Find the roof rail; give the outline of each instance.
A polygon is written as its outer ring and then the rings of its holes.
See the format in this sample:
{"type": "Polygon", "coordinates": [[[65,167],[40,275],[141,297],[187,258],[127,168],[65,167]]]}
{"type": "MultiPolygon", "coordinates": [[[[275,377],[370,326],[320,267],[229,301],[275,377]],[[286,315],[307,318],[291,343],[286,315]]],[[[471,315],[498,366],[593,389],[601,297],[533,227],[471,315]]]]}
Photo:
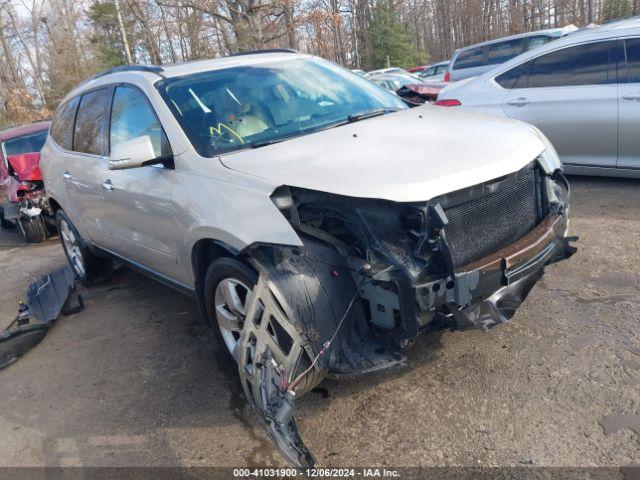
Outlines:
{"type": "Polygon", "coordinates": [[[228,57],[259,54],[274,53],[288,53],[299,54],[300,52],[296,50],[292,49],[282,48],[271,48],[267,49],[261,49],[241,51],[236,53],[229,54],[228,57]]]}
{"type": "Polygon", "coordinates": [[[123,65],[121,66],[116,66],[97,73],[90,79],[95,79],[114,73],[132,71],[138,71],[155,73],[159,75],[164,71],[162,67],[154,65],[123,65]]]}

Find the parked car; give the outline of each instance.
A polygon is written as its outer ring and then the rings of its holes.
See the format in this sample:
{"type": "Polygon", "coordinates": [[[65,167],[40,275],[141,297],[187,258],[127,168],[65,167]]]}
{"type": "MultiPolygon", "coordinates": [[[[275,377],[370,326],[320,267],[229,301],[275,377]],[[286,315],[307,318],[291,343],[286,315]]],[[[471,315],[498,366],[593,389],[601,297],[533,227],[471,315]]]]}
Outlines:
{"type": "Polygon", "coordinates": [[[432,65],[420,72],[418,76],[424,81],[429,82],[445,82],[445,77],[449,69],[450,62],[448,60],[446,61],[439,62],[432,65]]]}
{"type": "Polygon", "coordinates": [[[49,201],[57,216],[62,245],[76,276],[89,283],[110,274],[114,258],[195,297],[207,322],[217,331],[221,346],[234,360],[247,399],[284,457],[295,465],[311,465],[315,461],[299,435],[293,414],[296,397],[318,384],[329,373],[340,378],[387,369],[403,362],[406,351],[425,328],[487,328],[507,321],[541,276],[545,265],[572,254],[566,235],[569,191],[554,150],[542,134],[527,124],[435,108],[408,109],[396,96],[325,60],[288,51],[272,51],[176,65],[118,67],[97,76],[74,89],[61,103],[41,156],[49,201]]]}
{"type": "Polygon", "coordinates": [[[358,69],[352,69],[351,71],[356,74],[363,77],[367,74],[366,73],[364,70],[358,69]]]}
{"type": "Polygon", "coordinates": [[[477,76],[525,52],[539,47],[551,41],[565,36],[579,30],[573,25],[569,25],[563,28],[549,29],[510,36],[473,45],[456,50],[451,58],[449,70],[445,76],[445,81],[458,81],[477,76]]]}
{"type": "Polygon", "coordinates": [[[370,77],[370,81],[397,95],[409,106],[417,106],[426,103],[434,103],[436,100],[440,91],[447,84],[441,83],[435,83],[429,84],[414,78],[403,75],[391,74],[383,74],[370,77]]]}
{"type": "Polygon", "coordinates": [[[429,65],[421,65],[423,66],[418,66],[406,69],[407,72],[415,74],[418,74],[423,71],[429,67],[429,65]]]}
{"type": "Polygon", "coordinates": [[[526,53],[476,79],[448,87],[441,92],[437,104],[448,106],[461,106],[466,109],[517,119],[530,123],[541,129],[554,145],[569,173],[640,176],[640,142],[637,134],[640,113],[640,17],[608,24],[598,28],[585,30],[531,52],[526,53]]]}
{"type": "Polygon", "coordinates": [[[40,151],[45,142],[51,122],[43,121],[14,127],[0,132],[0,197],[2,201],[0,209],[0,223],[3,228],[17,227],[25,242],[36,243],[43,241],[47,235],[55,231],[55,223],[43,190],[42,174],[39,167],[40,151]]]}
{"type": "Polygon", "coordinates": [[[394,74],[411,75],[407,71],[401,68],[397,67],[389,67],[391,68],[386,68],[374,70],[370,71],[365,74],[365,77],[368,78],[379,75],[386,74],[394,74]]]}

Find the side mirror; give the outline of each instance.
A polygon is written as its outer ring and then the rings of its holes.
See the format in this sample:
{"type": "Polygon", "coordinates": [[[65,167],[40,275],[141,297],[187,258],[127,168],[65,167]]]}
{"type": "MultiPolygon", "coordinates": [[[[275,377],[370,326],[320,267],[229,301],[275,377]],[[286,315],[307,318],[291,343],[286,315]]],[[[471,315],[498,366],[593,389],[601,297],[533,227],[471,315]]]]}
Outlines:
{"type": "Polygon", "coordinates": [[[143,135],[129,140],[116,145],[112,148],[107,167],[111,170],[117,170],[135,168],[158,163],[162,161],[156,154],[152,145],[151,138],[147,135],[143,135]]]}

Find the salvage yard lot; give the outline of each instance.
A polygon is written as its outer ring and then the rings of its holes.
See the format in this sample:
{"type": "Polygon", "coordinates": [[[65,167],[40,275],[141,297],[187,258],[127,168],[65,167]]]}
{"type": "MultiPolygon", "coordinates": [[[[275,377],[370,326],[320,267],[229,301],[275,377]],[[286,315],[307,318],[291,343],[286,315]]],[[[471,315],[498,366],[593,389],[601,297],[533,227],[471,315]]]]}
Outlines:
{"type": "MultiPolygon", "coordinates": [[[[571,231],[580,236],[578,255],[551,267],[510,324],[487,332],[447,332],[420,337],[404,368],[351,381],[328,381],[297,403],[301,435],[321,466],[542,465],[573,466],[640,464],[640,442],[635,432],[624,428],[607,436],[604,430],[632,424],[640,409],[640,181],[572,177],[571,231]]],[[[286,465],[266,439],[244,400],[234,371],[229,369],[210,332],[202,324],[195,301],[138,274],[121,269],[112,281],[82,291],[88,308],[78,315],[61,318],[41,344],[0,374],[0,465],[5,466],[231,466],[286,465]]],[[[19,246],[16,232],[1,232],[0,322],[7,325],[13,318],[31,276],[36,277],[66,263],[57,239],[38,246],[19,246]]]]}

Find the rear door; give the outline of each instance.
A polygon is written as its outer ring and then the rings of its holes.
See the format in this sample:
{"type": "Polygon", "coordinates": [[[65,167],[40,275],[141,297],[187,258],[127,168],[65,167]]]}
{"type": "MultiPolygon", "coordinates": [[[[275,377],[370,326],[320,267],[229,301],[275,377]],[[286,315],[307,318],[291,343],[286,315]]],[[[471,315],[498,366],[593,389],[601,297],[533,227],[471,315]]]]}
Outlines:
{"type": "Polygon", "coordinates": [[[63,178],[71,206],[72,221],[83,235],[87,235],[96,243],[105,247],[110,241],[109,231],[105,221],[107,212],[105,208],[101,180],[108,168],[108,138],[109,110],[113,91],[113,87],[102,87],[83,94],[80,98],[73,131],[72,150],[65,153],[63,178]]]}
{"type": "Polygon", "coordinates": [[[639,133],[640,119],[640,38],[630,38],[623,41],[626,45],[626,65],[621,70],[621,77],[619,91],[619,146],[618,167],[640,169],[640,137],[639,133]]]}
{"type": "MultiPolygon", "coordinates": [[[[109,229],[113,236],[112,250],[121,255],[155,272],[171,277],[176,268],[178,244],[184,240],[184,234],[175,223],[175,210],[172,198],[172,168],[161,165],[154,165],[126,170],[111,170],[104,172],[101,181],[108,188],[104,191],[107,206],[109,229]]],[[[115,90],[112,107],[109,138],[111,148],[120,143],[145,135],[150,137],[158,158],[171,158],[171,150],[166,136],[152,106],[143,92],[133,85],[118,85],[115,90]]]]}
{"type": "Polygon", "coordinates": [[[615,166],[617,159],[618,92],[616,59],[620,52],[620,44],[610,40],[568,47],[545,54],[507,72],[504,77],[513,72],[520,72],[512,80],[512,85],[503,102],[503,109],[508,116],[534,125],[541,129],[554,145],[564,163],[576,165],[597,166],[615,166]]]}

